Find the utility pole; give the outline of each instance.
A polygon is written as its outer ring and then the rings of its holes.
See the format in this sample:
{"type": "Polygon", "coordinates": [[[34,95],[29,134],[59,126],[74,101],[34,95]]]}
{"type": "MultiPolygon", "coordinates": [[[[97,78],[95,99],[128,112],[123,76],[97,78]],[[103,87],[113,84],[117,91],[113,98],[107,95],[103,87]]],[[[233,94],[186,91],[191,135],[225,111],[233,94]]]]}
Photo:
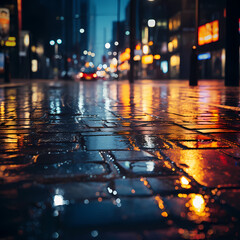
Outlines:
{"type": "Polygon", "coordinates": [[[199,1],[201,0],[195,0],[195,46],[192,47],[190,62],[190,72],[189,85],[192,86],[197,86],[198,84],[198,58],[197,60],[198,52],[198,36],[199,18],[199,14],[200,8],[199,1]]]}
{"type": "Polygon", "coordinates": [[[136,0],[130,0],[130,51],[131,49],[130,56],[130,65],[129,82],[132,83],[134,82],[135,73],[134,75],[134,54],[136,39],[136,0]]]}
{"type": "Polygon", "coordinates": [[[225,86],[239,86],[239,33],[238,28],[239,28],[238,24],[239,14],[239,8],[238,6],[239,2],[235,0],[227,0],[226,3],[226,35],[225,33],[226,39],[226,55],[225,76],[225,86]]]}

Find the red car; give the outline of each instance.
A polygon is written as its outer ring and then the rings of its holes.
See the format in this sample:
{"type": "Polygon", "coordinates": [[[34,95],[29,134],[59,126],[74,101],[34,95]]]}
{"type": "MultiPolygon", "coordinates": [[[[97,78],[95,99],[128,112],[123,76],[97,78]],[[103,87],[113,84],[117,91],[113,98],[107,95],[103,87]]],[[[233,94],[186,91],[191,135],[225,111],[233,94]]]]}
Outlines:
{"type": "Polygon", "coordinates": [[[95,80],[97,79],[97,75],[95,70],[93,69],[87,69],[83,71],[78,73],[76,76],[77,79],[82,80],[95,80]]]}

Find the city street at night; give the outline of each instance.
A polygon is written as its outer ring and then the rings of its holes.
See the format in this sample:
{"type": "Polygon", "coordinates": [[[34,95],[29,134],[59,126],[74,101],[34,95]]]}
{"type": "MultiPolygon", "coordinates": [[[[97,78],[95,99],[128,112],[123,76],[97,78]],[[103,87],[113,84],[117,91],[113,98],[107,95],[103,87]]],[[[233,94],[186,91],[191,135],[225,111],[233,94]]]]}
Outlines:
{"type": "Polygon", "coordinates": [[[240,164],[240,89],[236,87],[224,87],[224,80],[201,80],[196,87],[190,87],[187,80],[139,80],[131,84],[126,80],[116,81],[94,80],[96,81],[25,80],[9,83],[0,83],[0,210],[1,214],[0,239],[101,239],[105,240],[190,239],[240,239],[240,164]]]}

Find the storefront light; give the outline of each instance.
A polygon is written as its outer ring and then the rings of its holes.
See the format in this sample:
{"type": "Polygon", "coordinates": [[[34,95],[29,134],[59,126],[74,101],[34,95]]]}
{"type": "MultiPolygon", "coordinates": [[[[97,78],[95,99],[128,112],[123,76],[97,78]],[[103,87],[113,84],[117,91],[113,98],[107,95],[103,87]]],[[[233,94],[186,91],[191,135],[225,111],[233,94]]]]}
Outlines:
{"type": "Polygon", "coordinates": [[[143,48],[143,52],[144,54],[148,54],[149,52],[149,46],[148,45],[144,45],[143,48]]]}

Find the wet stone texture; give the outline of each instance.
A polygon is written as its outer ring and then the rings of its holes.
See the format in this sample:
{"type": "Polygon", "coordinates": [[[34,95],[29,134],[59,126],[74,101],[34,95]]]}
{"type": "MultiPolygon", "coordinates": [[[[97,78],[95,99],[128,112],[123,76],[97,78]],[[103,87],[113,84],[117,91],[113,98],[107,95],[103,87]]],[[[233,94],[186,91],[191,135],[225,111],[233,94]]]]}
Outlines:
{"type": "Polygon", "coordinates": [[[0,239],[98,239],[115,240],[130,239],[134,240],[163,239],[240,239],[240,148],[240,128],[239,88],[224,87],[221,81],[201,81],[198,87],[189,88],[186,81],[150,81],[138,81],[131,85],[126,81],[57,82],[47,81],[0,86],[0,239]]]}

